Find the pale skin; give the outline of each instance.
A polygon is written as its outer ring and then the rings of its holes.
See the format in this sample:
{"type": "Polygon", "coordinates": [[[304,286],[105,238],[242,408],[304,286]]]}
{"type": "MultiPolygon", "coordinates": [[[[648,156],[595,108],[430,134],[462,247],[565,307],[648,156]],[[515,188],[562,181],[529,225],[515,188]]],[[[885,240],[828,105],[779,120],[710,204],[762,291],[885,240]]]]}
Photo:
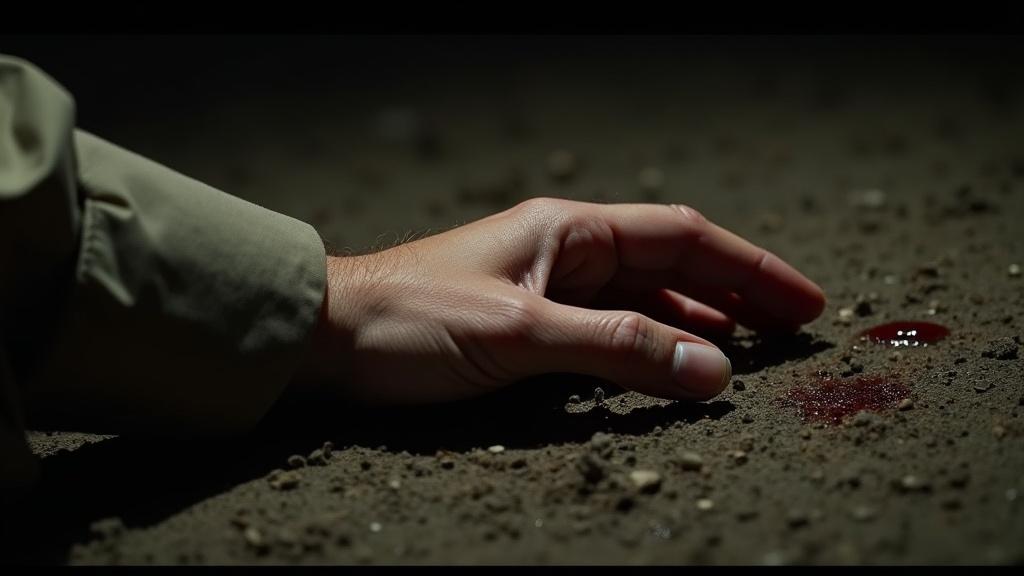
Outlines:
{"type": "Polygon", "coordinates": [[[820,287],[773,254],[710,222],[694,209],[680,205],[626,204],[609,205],[539,198],[463,226],[370,255],[327,258],[328,284],[320,320],[312,336],[309,356],[297,379],[348,399],[376,404],[408,404],[456,400],[476,396],[528,377],[550,373],[576,373],[597,377],[646,395],[682,401],[704,401],[719,395],[731,378],[731,363],[717,347],[697,334],[729,334],[738,323],[762,331],[793,331],[822,314],[826,299],[820,287]]]}

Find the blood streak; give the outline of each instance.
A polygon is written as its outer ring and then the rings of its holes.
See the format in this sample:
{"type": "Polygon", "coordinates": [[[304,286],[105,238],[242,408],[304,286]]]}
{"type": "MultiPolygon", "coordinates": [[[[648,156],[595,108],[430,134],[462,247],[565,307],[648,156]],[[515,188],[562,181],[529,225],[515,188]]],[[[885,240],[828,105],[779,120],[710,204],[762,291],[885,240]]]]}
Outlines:
{"type": "Polygon", "coordinates": [[[888,375],[859,375],[853,377],[843,378],[818,376],[816,380],[790,390],[785,396],[785,400],[799,409],[803,418],[810,421],[822,421],[838,425],[844,418],[863,410],[878,411],[893,408],[903,399],[909,397],[910,389],[895,377],[888,375]]]}

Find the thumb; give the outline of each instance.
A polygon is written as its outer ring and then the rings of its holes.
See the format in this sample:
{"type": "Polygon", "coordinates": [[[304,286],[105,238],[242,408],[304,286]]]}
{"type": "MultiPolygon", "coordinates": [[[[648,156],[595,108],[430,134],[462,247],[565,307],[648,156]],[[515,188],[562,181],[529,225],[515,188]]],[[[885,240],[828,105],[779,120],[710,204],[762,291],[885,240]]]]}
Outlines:
{"type": "Polygon", "coordinates": [[[566,372],[584,374],[612,381],[621,386],[651,396],[683,400],[707,400],[719,394],[729,382],[732,373],[730,361],[716,346],[705,340],[632,311],[591,310],[546,301],[542,324],[533,333],[531,349],[524,355],[537,373],[566,372]]]}

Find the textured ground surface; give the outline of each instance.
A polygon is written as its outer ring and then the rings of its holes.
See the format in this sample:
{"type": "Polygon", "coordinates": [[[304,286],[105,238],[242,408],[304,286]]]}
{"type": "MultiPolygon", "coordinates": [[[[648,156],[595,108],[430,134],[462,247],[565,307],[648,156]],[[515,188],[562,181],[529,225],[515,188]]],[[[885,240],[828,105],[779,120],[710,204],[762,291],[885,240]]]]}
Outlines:
{"type": "Polygon", "coordinates": [[[528,57],[513,58],[511,51],[396,44],[309,42],[302,49],[326,69],[304,69],[295,53],[255,54],[228,73],[216,65],[187,77],[149,75],[107,95],[110,112],[88,111],[102,91],[91,87],[79,106],[86,127],[223,189],[313,223],[337,247],[359,251],[475,219],[531,196],[685,203],[787,259],[824,287],[830,300],[825,314],[790,341],[765,341],[742,331],[722,345],[734,362],[734,382],[718,399],[694,406],[653,400],[587,379],[551,375],[476,402],[414,411],[329,411],[283,406],[254,438],[223,445],[168,445],[140,439],[32,432],[31,444],[42,457],[44,480],[27,506],[17,552],[33,561],[87,563],[1024,563],[1024,365],[1019,347],[1024,329],[1024,259],[1024,118],[1020,45],[1014,42],[764,41],[531,43],[528,57]],[[785,399],[794,387],[813,385],[818,371],[848,378],[880,376],[909,388],[908,402],[834,423],[806,421],[785,399]],[[937,321],[952,330],[948,338],[927,348],[893,349],[858,341],[859,330],[899,319],[937,321]],[[551,178],[548,155],[562,148],[579,160],[567,183],[551,178]],[[307,456],[306,465],[290,470],[292,454],[307,456]],[[599,406],[593,390],[601,385],[607,397],[599,406]]]}

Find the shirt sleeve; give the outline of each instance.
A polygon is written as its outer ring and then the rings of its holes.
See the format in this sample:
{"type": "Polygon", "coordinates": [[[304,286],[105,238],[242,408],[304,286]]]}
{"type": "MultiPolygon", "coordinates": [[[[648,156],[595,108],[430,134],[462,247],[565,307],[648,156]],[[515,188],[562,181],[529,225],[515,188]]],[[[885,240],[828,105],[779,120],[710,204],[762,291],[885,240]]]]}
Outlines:
{"type": "Polygon", "coordinates": [[[0,294],[3,317],[13,328],[7,346],[17,390],[21,393],[28,424],[116,432],[132,430],[175,435],[240,433],[254,426],[275,402],[298,367],[323,302],[326,281],[324,242],[308,224],[226,194],[74,127],[74,102],[61,86],[33,66],[19,59],[0,56],[0,274],[14,282],[0,294]]]}

